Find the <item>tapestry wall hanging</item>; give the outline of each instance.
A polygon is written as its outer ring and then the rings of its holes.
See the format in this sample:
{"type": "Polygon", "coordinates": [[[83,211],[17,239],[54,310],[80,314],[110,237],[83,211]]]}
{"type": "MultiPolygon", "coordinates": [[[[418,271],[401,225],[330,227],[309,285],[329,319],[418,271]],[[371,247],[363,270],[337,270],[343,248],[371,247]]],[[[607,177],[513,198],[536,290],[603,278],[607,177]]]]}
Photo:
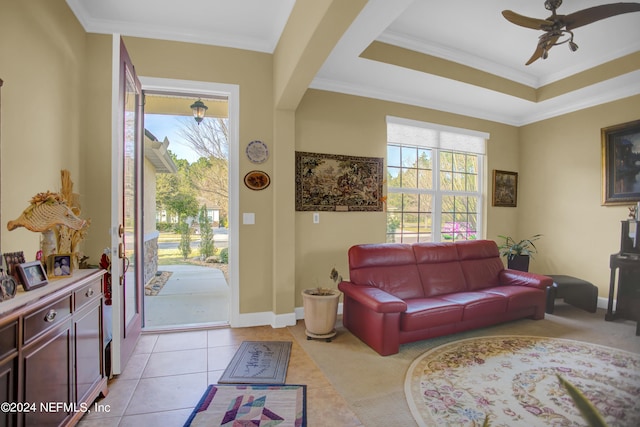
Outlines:
{"type": "Polygon", "coordinates": [[[517,172],[502,171],[500,170],[493,170],[493,191],[492,206],[508,207],[517,207],[517,196],[518,174],[517,172]]]}
{"type": "Polygon", "coordinates": [[[296,152],[296,211],[383,211],[382,191],[383,187],[383,158],[361,157],[303,152],[296,152]]]}

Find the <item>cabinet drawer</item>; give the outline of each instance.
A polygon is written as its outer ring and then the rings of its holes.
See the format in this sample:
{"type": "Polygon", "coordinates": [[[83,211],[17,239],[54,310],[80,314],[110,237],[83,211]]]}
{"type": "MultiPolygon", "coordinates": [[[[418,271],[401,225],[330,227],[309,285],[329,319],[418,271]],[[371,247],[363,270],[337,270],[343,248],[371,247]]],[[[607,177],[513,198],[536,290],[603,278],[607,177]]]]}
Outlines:
{"type": "Polygon", "coordinates": [[[6,325],[0,327],[0,360],[1,360],[17,351],[18,341],[18,321],[14,321],[6,325]]]}
{"type": "Polygon", "coordinates": [[[102,281],[99,279],[93,281],[87,285],[78,290],[74,292],[74,311],[80,310],[79,309],[88,302],[97,297],[101,294],[102,290],[102,281]]]}
{"type": "Polygon", "coordinates": [[[57,325],[66,319],[71,313],[71,294],[39,310],[24,317],[24,343],[26,344],[45,331],[46,331],[57,325]]]}

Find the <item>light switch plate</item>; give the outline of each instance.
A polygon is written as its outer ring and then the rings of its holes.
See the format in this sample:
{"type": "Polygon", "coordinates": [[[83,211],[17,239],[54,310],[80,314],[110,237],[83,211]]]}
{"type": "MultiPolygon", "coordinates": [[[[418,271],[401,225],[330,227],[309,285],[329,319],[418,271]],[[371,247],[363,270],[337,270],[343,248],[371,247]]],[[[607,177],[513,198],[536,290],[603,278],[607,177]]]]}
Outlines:
{"type": "Polygon", "coordinates": [[[319,212],[314,212],[313,215],[313,222],[314,224],[318,224],[320,221],[320,219],[319,212]]]}
{"type": "Polygon", "coordinates": [[[251,225],[255,224],[255,213],[243,213],[243,224],[246,225],[251,225]]]}

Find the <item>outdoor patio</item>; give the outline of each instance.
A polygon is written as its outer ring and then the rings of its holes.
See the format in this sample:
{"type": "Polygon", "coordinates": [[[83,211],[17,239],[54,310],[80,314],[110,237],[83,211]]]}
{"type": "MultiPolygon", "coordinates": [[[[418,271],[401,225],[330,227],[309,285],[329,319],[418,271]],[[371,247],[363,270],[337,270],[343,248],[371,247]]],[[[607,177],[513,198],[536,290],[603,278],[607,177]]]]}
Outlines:
{"type": "Polygon", "coordinates": [[[145,321],[144,330],[172,329],[217,324],[227,324],[229,319],[229,310],[230,294],[229,287],[221,270],[215,268],[192,265],[161,265],[158,271],[167,271],[172,273],[164,285],[156,295],[144,295],[145,321]]]}

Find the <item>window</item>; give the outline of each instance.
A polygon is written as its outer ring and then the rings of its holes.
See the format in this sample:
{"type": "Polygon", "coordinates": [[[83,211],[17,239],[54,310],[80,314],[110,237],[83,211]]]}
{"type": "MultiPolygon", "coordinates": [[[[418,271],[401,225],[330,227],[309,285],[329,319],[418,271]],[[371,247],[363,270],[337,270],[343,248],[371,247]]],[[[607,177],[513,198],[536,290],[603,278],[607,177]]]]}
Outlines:
{"type": "Polygon", "coordinates": [[[482,191],[484,179],[483,168],[486,139],[488,134],[392,117],[387,117],[387,242],[412,243],[469,240],[481,237],[482,214],[484,206],[482,191]]]}

